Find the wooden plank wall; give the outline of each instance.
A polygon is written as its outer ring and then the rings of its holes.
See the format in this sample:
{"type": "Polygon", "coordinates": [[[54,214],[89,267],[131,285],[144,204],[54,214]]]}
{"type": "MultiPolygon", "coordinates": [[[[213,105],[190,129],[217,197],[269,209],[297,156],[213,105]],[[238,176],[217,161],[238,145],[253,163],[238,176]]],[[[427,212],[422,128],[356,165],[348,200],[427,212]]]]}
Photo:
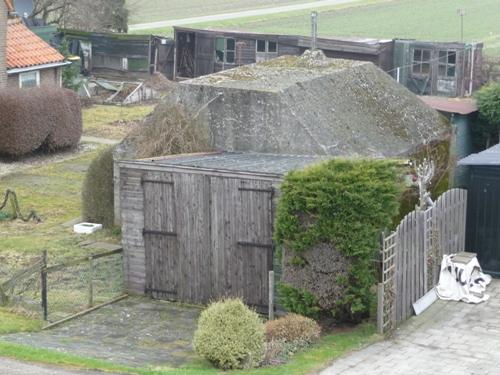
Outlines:
{"type": "Polygon", "coordinates": [[[122,242],[124,250],[124,277],[126,288],[129,292],[143,294],[146,286],[146,267],[145,260],[144,241],[142,231],[144,227],[144,216],[143,212],[144,204],[144,196],[141,181],[143,171],[139,169],[119,168],[120,194],[120,203],[122,230],[122,242]]]}

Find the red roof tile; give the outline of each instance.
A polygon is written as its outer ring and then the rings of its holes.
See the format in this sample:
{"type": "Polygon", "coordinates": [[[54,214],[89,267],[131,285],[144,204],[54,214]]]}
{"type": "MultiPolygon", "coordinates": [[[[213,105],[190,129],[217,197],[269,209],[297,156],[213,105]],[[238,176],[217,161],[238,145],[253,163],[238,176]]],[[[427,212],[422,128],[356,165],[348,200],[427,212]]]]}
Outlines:
{"type": "Polygon", "coordinates": [[[64,61],[64,56],[36,35],[30,30],[19,20],[9,20],[7,31],[7,49],[6,53],[7,69],[22,68],[39,65],[60,62],[64,61]]]}

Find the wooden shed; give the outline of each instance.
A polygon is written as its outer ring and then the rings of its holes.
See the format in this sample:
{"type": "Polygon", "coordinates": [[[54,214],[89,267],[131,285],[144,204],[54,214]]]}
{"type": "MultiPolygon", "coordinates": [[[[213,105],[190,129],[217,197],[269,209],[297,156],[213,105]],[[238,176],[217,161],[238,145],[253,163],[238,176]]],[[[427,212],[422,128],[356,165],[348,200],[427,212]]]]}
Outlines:
{"type": "Polygon", "coordinates": [[[480,153],[471,155],[459,161],[458,165],[469,169],[467,220],[466,244],[468,251],[476,252],[483,269],[496,277],[500,277],[500,145],[496,145],[480,153]]]}
{"type": "MultiPolygon", "coordinates": [[[[198,29],[182,27],[174,27],[175,51],[175,66],[174,75],[175,79],[193,78],[241,66],[271,59],[285,55],[300,56],[306,50],[311,48],[311,37],[302,36],[239,31],[219,29],[198,29]]],[[[393,58],[393,41],[364,38],[317,38],[317,47],[322,50],[327,57],[372,62],[387,72],[392,68],[393,58]]]]}
{"type": "Polygon", "coordinates": [[[277,189],[285,173],[325,159],[321,156],[299,156],[253,153],[227,153],[223,152],[165,157],[152,160],[118,161],[117,166],[119,177],[125,281],[128,291],[148,294],[154,298],[202,304],[223,296],[240,296],[250,305],[264,310],[268,304],[268,272],[273,269],[274,249],[272,237],[277,189]]]}

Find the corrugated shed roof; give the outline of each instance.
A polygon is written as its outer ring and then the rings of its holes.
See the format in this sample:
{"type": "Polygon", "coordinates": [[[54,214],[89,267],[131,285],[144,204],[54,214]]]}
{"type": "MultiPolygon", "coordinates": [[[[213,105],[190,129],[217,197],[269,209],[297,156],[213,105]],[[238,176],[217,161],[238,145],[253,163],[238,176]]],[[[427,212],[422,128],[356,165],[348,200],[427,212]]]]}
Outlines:
{"type": "Polygon", "coordinates": [[[434,109],[444,112],[461,114],[464,115],[470,114],[479,111],[475,100],[467,98],[448,98],[432,96],[420,96],[419,98],[428,105],[434,109]]]}
{"type": "Polygon", "coordinates": [[[193,154],[174,156],[159,158],[150,161],[156,164],[220,170],[276,174],[283,175],[290,171],[303,168],[311,164],[330,159],[332,157],[315,155],[291,155],[263,153],[219,152],[217,153],[193,154]]]}
{"type": "Polygon", "coordinates": [[[463,159],[458,162],[458,165],[467,166],[500,166],[500,144],[499,144],[479,153],[470,155],[463,159]]]}
{"type": "Polygon", "coordinates": [[[8,69],[21,68],[40,65],[60,62],[64,62],[64,56],[31,31],[19,20],[8,20],[7,37],[7,50],[6,57],[8,69]]]}

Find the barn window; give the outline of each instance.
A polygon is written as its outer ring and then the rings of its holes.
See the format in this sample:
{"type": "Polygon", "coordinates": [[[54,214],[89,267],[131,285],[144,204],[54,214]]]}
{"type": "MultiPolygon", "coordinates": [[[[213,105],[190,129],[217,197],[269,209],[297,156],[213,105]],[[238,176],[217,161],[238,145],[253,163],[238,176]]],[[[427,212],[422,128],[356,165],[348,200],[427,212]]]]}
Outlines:
{"type": "Polygon", "coordinates": [[[218,37],[215,42],[216,56],[216,62],[233,64],[235,61],[235,52],[236,46],[235,39],[229,38],[218,37]]]}
{"type": "Polygon", "coordinates": [[[266,52],[266,41],[264,40],[257,40],[257,52],[266,52]]]}
{"type": "Polygon", "coordinates": [[[455,77],[456,69],[456,51],[439,51],[439,55],[438,74],[440,77],[444,77],[451,78],[455,77]]]}
{"type": "Polygon", "coordinates": [[[431,50],[427,49],[414,49],[413,58],[413,73],[420,74],[430,74],[430,70],[431,50]]]}
{"type": "Polygon", "coordinates": [[[278,54],[278,47],[277,42],[273,41],[263,40],[256,40],[256,62],[265,61],[271,59],[276,58],[278,54]]]}
{"type": "Polygon", "coordinates": [[[20,73],[19,76],[19,87],[22,88],[27,88],[38,87],[40,84],[40,72],[38,71],[29,71],[31,72],[20,73]]]}
{"type": "Polygon", "coordinates": [[[261,40],[257,40],[256,45],[256,49],[257,53],[277,53],[277,43],[273,41],[261,40]]]}

